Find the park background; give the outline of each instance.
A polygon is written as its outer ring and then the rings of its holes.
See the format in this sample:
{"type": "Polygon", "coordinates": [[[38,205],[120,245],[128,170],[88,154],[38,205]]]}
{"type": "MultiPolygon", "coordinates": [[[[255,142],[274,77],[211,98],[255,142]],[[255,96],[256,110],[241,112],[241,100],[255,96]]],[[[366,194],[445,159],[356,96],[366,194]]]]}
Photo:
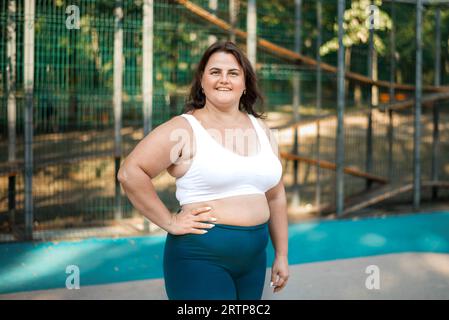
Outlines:
{"type": "MultiPolygon", "coordinates": [[[[345,80],[343,88],[339,87],[338,56],[338,1],[257,1],[193,1],[94,0],[64,1],[3,1],[0,10],[0,202],[0,241],[70,239],[152,233],[161,231],[135,211],[118,184],[116,174],[119,165],[140,139],[154,127],[182,112],[194,70],[205,48],[217,40],[233,40],[246,52],[255,65],[260,87],[264,95],[267,121],[278,139],[282,155],[291,223],[307,219],[326,219],[416,211],[447,206],[449,171],[448,155],[449,7],[445,1],[423,1],[419,29],[416,1],[346,1],[342,18],[345,80]],[[414,158],[419,160],[419,174],[417,178],[414,158]],[[418,51],[417,34],[421,35],[422,45],[418,51]],[[414,102],[418,96],[419,110],[414,102]]],[[[165,173],[154,179],[158,194],[172,212],[178,209],[173,178],[165,173]]]]}

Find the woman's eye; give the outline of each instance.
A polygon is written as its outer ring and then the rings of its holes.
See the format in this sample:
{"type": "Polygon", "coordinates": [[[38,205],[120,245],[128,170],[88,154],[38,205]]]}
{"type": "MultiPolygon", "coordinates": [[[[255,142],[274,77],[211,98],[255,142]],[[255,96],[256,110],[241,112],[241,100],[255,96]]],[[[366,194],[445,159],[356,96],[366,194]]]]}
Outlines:
{"type": "Polygon", "coordinates": [[[211,74],[214,75],[218,74],[220,72],[216,71],[212,71],[211,74]]]}

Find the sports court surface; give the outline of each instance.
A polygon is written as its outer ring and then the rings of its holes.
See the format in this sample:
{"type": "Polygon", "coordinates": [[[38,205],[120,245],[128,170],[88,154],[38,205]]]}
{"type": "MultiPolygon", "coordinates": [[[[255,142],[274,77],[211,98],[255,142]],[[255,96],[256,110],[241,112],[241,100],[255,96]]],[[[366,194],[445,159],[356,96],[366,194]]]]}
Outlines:
{"type": "MultiPolygon", "coordinates": [[[[274,295],[269,285],[273,250],[271,241],[268,246],[267,278],[262,299],[449,299],[449,211],[438,211],[425,213],[366,218],[354,220],[337,220],[296,223],[289,226],[289,249],[290,279],[287,287],[274,295]],[[367,289],[367,282],[377,276],[379,288],[367,289]],[[368,266],[374,266],[378,272],[374,273],[368,266]]],[[[113,239],[109,238],[98,238],[67,242],[13,243],[0,245],[0,299],[167,299],[164,288],[162,264],[165,235],[154,235],[113,239]],[[80,289],[66,289],[66,268],[71,265],[78,266],[80,273],[80,289]]]]}

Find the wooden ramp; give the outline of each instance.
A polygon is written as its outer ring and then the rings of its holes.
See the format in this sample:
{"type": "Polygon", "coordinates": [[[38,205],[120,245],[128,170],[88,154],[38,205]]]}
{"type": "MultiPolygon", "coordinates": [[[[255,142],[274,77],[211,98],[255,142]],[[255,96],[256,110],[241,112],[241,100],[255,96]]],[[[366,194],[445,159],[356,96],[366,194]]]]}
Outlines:
{"type": "MultiPolygon", "coordinates": [[[[322,168],[336,171],[336,164],[328,161],[322,160],[318,160],[286,152],[280,152],[281,158],[288,160],[298,161],[307,163],[313,165],[318,166],[322,168]]],[[[345,167],[343,171],[347,174],[358,177],[362,178],[382,184],[388,184],[388,179],[378,176],[367,173],[354,168],[345,167]]]]}
{"type": "MultiPolygon", "coordinates": [[[[49,166],[58,165],[66,165],[88,160],[94,160],[105,159],[114,157],[113,153],[109,150],[104,151],[94,152],[88,152],[80,154],[76,154],[69,157],[63,155],[59,155],[56,157],[36,158],[33,163],[33,170],[38,170],[49,166]]],[[[15,176],[23,173],[24,167],[24,161],[25,160],[21,159],[14,162],[10,162],[0,163],[0,177],[5,176],[15,176]]]]}
{"type": "MultiPolygon", "coordinates": [[[[345,208],[341,217],[344,217],[359,210],[363,209],[399,195],[408,192],[413,191],[413,183],[409,183],[401,186],[384,185],[372,188],[371,189],[349,197],[345,199],[344,204],[345,208]]],[[[420,184],[422,188],[436,187],[443,188],[449,188],[449,181],[424,181],[420,184]]],[[[335,216],[335,204],[324,209],[323,212],[331,213],[335,216]]]]}
{"type": "Polygon", "coordinates": [[[345,203],[345,208],[342,215],[347,215],[354,212],[394,197],[398,195],[413,190],[413,184],[411,183],[402,186],[398,186],[386,185],[380,188],[366,192],[362,195],[349,199],[347,203],[345,203]]]}
{"type": "MultiPolygon", "coordinates": [[[[391,102],[368,108],[367,107],[354,109],[355,110],[346,111],[344,115],[345,117],[353,115],[360,115],[364,114],[367,115],[375,110],[382,112],[390,111],[399,111],[411,108],[415,105],[415,99],[407,99],[409,100],[391,102]]],[[[298,128],[315,123],[320,122],[318,121],[332,120],[336,121],[338,116],[334,113],[323,113],[325,114],[311,116],[297,121],[293,119],[286,123],[279,125],[271,127],[271,129],[275,130],[279,130],[292,129],[298,127],[298,128]]],[[[422,100],[423,107],[428,108],[433,108],[433,103],[439,101],[443,101],[449,99],[449,92],[445,92],[443,93],[437,93],[427,94],[423,95],[422,100]]]]}

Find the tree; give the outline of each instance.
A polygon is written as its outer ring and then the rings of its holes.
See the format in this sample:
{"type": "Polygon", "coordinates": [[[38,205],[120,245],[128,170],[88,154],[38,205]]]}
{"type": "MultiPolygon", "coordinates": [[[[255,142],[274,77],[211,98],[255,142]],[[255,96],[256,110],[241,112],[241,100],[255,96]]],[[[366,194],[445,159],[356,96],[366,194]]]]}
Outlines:
{"type": "MultiPolygon", "coordinates": [[[[387,13],[379,9],[382,4],[382,0],[369,1],[371,0],[359,0],[351,2],[351,7],[344,12],[343,28],[345,32],[343,39],[343,43],[345,47],[345,68],[347,73],[350,69],[351,59],[351,47],[366,44],[369,42],[370,28],[373,28],[379,32],[387,31],[392,29],[392,21],[387,13]]],[[[377,78],[377,54],[385,55],[386,47],[382,39],[378,34],[374,33],[373,38],[374,49],[373,64],[373,78],[377,78]]],[[[320,54],[324,56],[331,52],[338,51],[338,37],[335,37],[323,44],[320,49],[320,54]]],[[[334,23],[333,29],[336,34],[338,31],[338,23],[334,23]]],[[[356,84],[356,96],[360,94],[360,86],[356,84]]],[[[346,93],[348,90],[348,82],[346,82],[346,93]]]]}

